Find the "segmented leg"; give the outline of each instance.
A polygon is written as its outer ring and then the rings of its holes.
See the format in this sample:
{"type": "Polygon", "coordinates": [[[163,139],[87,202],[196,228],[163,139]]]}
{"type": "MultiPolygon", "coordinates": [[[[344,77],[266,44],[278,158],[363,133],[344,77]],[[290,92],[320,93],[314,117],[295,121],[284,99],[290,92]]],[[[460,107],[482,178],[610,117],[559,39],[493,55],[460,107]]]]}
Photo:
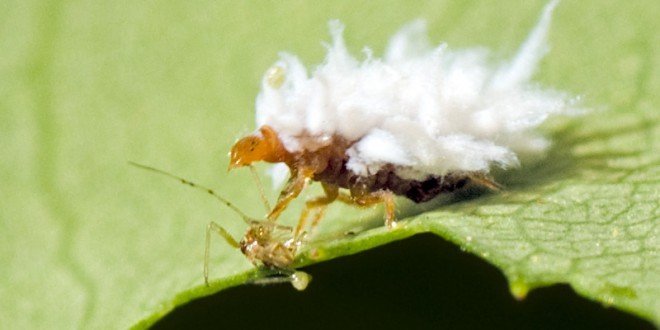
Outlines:
{"type": "Polygon", "coordinates": [[[478,173],[474,174],[468,175],[469,180],[472,182],[493,191],[498,191],[502,190],[503,187],[492,179],[492,178],[484,174],[480,174],[478,173]]]}
{"type": "Polygon", "coordinates": [[[281,269],[277,275],[268,277],[260,278],[251,281],[251,283],[259,285],[267,285],[283,283],[290,283],[296,290],[301,291],[305,289],[308,285],[312,278],[310,275],[302,271],[297,271],[285,269],[281,269]]]}
{"type": "Polygon", "coordinates": [[[339,189],[337,186],[324,183],[322,185],[325,195],[313,199],[306,202],[298,223],[294,232],[294,238],[297,240],[305,227],[308,218],[311,211],[315,211],[316,213],[313,218],[311,228],[310,226],[310,231],[312,231],[323,217],[326,206],[336,200],[339,193],[339,189]]]}
{"type": "Polygon", "coordinates": [[[387,190],[381,190],[364,195],[354,196],[343,193],[338,195],[337,199],[344,203],[361,207],[368,207],[376,204],[383,203],[385,207],[385,224],[388,228],[392,228],[396,226],[395,215],[395,209],[394,196],[392,192],[387,190]]]}
{"type": "Polygon", "coordinates": [[[293,261],[295,257],[295,247],[293,249],[281,242],[276,242],[278,243],[269,244],[265,250],[264,248],[264,255],[260,256],[260,260],[267,266],[274,266],[278,268],[286,268],[290,266],[293,261]]]}
{"type": "Polygon", "coordinates": [[[287,184],[280,194],[277,202],[266,218],[271,221],[275,221],[286,208],[290,202],[298,196],[305,187],[309,178],[313,177],[313,170],[304,168],[294,173],[287,183],[287,184]]]}
{"type": "Polygon", "coordinates": [[[239,248],[239,243],[223,228],[215,222],[211,222],[207,225],[206,232],[205,252],[204,263],[204,277],[205,283],[208,287],[209,283],[208,281],[209,273],[210,248],[211,232],[213,231],[220,235],[230,245],[235,248],[239,248]]]}

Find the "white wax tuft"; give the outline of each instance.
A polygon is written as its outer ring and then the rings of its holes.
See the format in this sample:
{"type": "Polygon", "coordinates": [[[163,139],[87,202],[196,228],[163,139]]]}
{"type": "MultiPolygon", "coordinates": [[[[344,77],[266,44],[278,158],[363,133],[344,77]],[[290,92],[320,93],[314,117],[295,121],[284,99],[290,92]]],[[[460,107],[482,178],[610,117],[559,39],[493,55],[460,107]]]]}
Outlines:
{"type": "Polygon", "coordinates": [[[518,154],[542,153],[550,143],[536,132],[536,128],[552,114],[573,112],[571,98],[561,92],[541,88],[530,80],[539,62],[548,49],[546,39],[556,1],[552,1],[545,7],[538,23],[512,60],[496,65],[488,62],[487,52],[482,48],[453,51],[443,44],[432,48],[427,39],[424,21],[415,21],[405,26],[392,37],[383,58],[374,58],[370,50],[366,49],[367,58],[360,62],[347,51],[343,38],[343,25],[337,21],[329,22],[332,39],[325,61],[310,73],[296,56],[284,53],[274,67],[284,74],[283,83],[273,84],[269,75],[265,75],[256,104],[257,126],[270,125],[290,152],[311,151],[328,142],[332,136],[340,136],[355,143],[347,151],[349,171],[366,176],[374,173],[385,165],[394,165],[399,176],[412,179],[423,179],[429,176],[441,176],[451,172],[488,172],[494,166],[505,168],[518,165],[518,154]]]}

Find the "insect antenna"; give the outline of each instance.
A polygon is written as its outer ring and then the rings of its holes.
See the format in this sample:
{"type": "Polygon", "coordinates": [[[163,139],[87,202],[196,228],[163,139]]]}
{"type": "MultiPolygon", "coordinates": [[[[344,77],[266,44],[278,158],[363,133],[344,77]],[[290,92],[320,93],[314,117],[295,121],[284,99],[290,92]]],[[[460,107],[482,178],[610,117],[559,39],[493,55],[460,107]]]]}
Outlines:
{"type": "Polygon", "coordinates": [[[179,181],[184,184],[196,189],[203,191],[211,195],[225,205],[231,209],[241,217],[245,223],[250,224],[253,220],[239,209],[232,203],[228,200],[216,193],[213,189],[200,185],[188,180],[165,171],[149,166],[140,164],[135,162],[129,161],[128,163],[131,165],[141,169],[157,173],[174,179],[179,181]]]}

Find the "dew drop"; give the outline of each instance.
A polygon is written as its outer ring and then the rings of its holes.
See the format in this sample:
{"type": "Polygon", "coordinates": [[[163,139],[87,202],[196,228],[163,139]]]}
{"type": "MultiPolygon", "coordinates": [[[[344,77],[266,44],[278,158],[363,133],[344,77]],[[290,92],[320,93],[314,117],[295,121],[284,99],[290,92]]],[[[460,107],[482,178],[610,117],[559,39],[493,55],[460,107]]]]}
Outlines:
{"type": "Polygon", "coordinates": [[[292,274],[290,278],[291,280],[291,284],[296,290],[301,291],[305,290],[312,278],[309,274],[301,271],[297,271],[292,274]]]}

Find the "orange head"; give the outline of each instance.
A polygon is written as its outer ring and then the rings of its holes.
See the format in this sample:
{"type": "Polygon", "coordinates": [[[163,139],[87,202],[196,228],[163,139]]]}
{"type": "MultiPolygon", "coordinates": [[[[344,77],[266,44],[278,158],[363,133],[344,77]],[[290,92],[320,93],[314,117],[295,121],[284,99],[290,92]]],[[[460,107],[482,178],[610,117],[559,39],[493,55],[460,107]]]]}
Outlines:
{"type": "Polygon", "coordinates": [[[230,160],[229,169],[250,165],[255,162],[264,161],[273,163],[280,162],[285,162],[289,159],[290,154],[284,147],[278,137],[276,132],[269,126],[262,126],[256,133],[240,139],[232,146],[230,153],[230,160]]]}

